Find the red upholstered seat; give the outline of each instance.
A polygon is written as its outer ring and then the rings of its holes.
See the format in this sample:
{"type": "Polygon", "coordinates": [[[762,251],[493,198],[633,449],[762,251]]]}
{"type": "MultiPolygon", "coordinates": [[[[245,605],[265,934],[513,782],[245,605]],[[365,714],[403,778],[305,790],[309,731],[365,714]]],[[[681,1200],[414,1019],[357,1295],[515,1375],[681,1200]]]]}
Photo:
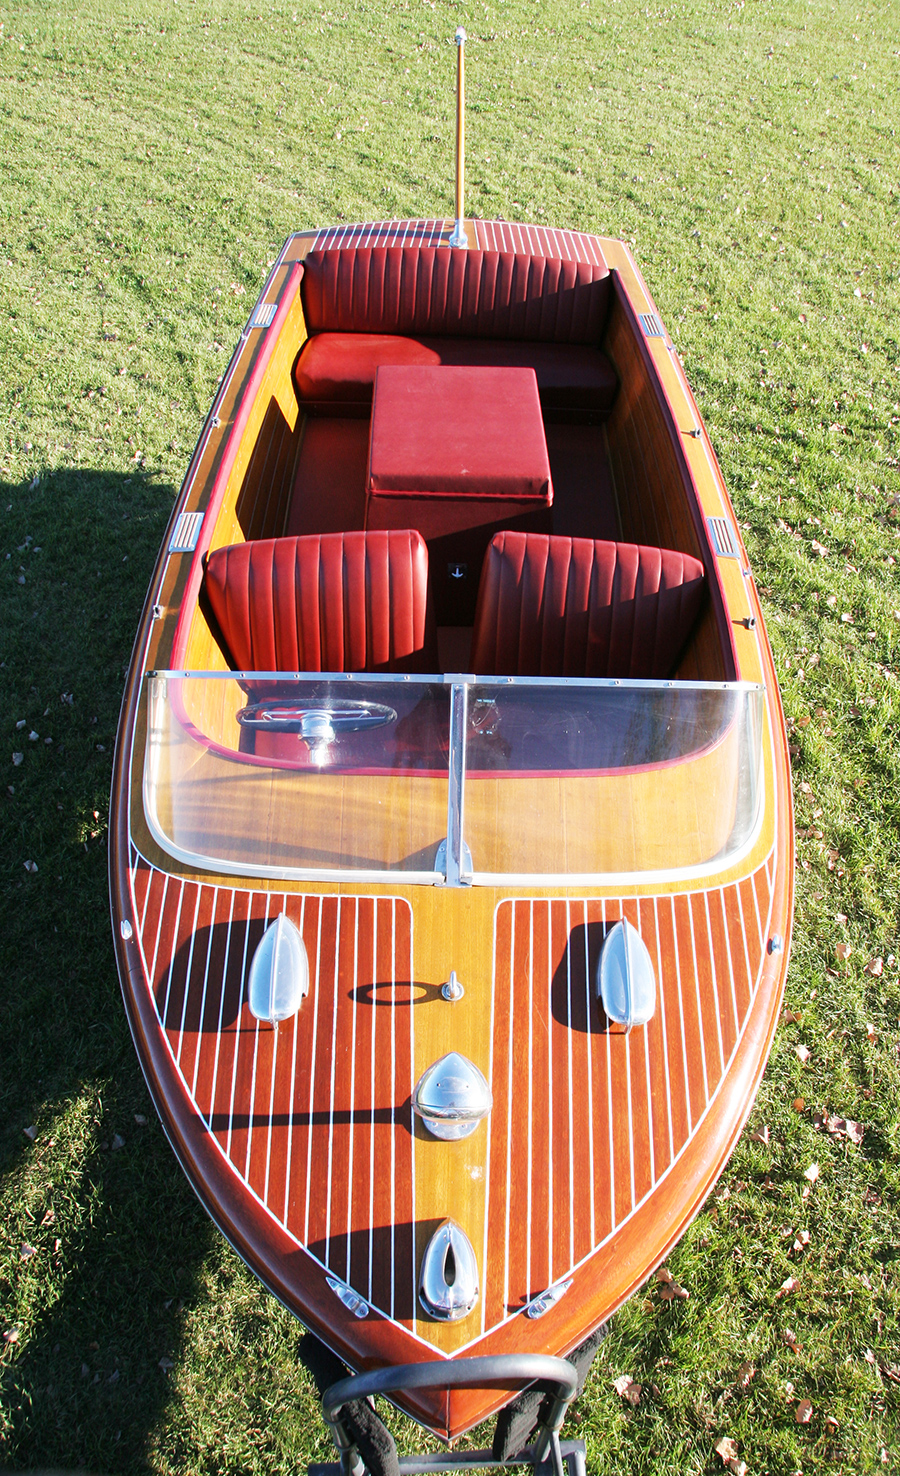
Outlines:
{"type": "Polygon", "coordinates": [[[462,365],[534,368],[543,405],[608,413],[617,389],[616,373],[599,347],[608,315],[611,287],[607,266],[510,252],[456,251],[435,247],[356,248],[313,251],[305,259],[301,292],[309,339],[298,360],[295,380],[304,403],[325,408],[334,403],[364,405],[370,402],[375,372],[380,365],[462,365]]]}
{"type": "Polygon", "coordinates": [[[515,532],[500,532],[493,539],[484,562],[476,612],[471,662],[473,670],[485,675],[580,676],[655,679],[671,673],[698,617],[706,591],[703,563],[688,554],[641,545],[515,532]]]}
{"type": "Polygon", "coordinates": [[[607,266],[517,253],[415,246],[336,249],[310,252],[305,258],[301,294],[308,333],[326,331],[410,335],[434,335],[572,344],[597,344],[603,335],[610,298],[609,272],[607,266]]]}
{"type": "Polygon", "coordinates": [[[321,332],[308,339],[297,362],[295,377],[300,399],[318,407],[350,405],[365,406],[371,402],[376,371],[383,366],[424,366],[527,367],[535,370],[541,402],[546,409],[576,409],[608,415],[619,383],[608,357],[594,346],[471,338],[415,337],[373,333],[321,332]]]}
{"type": "Polygon", "coordinates": [[[426,545],[416,530],[336,533],[254,541],[217,549],[207,556],[204,588],[236,669],[248,671],[436,671],[437,665],[435,630],[428,593],[428,558],[426,545]]]}

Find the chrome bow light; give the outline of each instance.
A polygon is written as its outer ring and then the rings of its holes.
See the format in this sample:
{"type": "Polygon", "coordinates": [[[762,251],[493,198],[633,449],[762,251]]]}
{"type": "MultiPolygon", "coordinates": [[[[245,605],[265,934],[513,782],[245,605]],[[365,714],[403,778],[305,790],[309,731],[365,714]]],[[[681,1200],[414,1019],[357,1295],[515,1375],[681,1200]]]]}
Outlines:
{"type": "Polygon", "coordinates": [[[422,1259],[419,1282],[419,1298],[423,1308],[435,1318],[442,1321],[456,1321],[468,1315],[476,1304],[479,1294],[477,1263],[472,1245],[459,1225],[448,1217],[437,1229],[429,1242],[422,1259]]]}
{"type": "Polygon", "coordinates": [[[258,1019],[275,1025],[297,1012],[309,989],[309,968],[306,948],[298,928],[284,913],[280,913],[264,934],[254,953],[249,972],[248,996],[251,1013],[258,1019]]]}
{"type": "Polygon", "coordinates": [[[413,1094],[413,1108],[432,1135],[442,1140],[455,1141],[468,1137],[492,1108],[492,1094],[487,1081],[479,1069],[463,1055],[455,1051],[447,1054],[426,1069],[418,1081],[413,1094]]]}
{"type": "Polygon", "coordinates": [[[614,925],[607,934],[602,947],[597,968],[597,990],[609,1021],[624,1025],[629,1031],[633,1026],[646,1024],[654,1014],[656,1002],[656,980],[649,953],[637,930],[627,919],[623,918],[614,925]]]}

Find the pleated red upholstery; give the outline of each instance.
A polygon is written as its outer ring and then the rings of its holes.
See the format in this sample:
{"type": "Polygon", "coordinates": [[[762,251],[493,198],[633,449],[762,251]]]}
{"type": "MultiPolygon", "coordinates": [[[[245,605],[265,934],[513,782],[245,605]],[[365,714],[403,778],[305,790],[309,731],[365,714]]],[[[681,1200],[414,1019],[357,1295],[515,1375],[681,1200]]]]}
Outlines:
{"type": "Polygon", "coordinates": [[[506,531],[496,534],[485,557],[478,597],[471,662],[473,671],[486,675],[575,676],[656,679],[670,675],[698,617],[704,599],[705,575],[702,563],[688,554],[641,545],[506,531]]]}
{"type": "Polygon", "coordinates": [[[610,413],[619,381],[608,357],[595,346],[481,338],[417,337],[384,333],[340,332],[322,331],[308,339],[296,364],[295,378],[301,400],[324,405],[371,403],[375,374],[381,366],[429,366],[528,367],[534,369],[542,404],[549,408],[572,408],[606,414],[610,413]]]}
{"type": "Polygon", "coordinates": [[[425,247],[377,247],[312,251],[305,259],[301,293],[308,332],[321,331],[513,339],[568,344],[599,344],[605,325],[610,297],[609,268],[597,265],[514,253],[425,247]]]}
{"type": "Polygon", "coordinates": [[[428,554],[419,532],[408,530],[336,533],[254,541],[217,549],[207,557],[204,588],[236,669],[247,671],[433,671],[437,669],[436,637],[428,592],[428,554]]]}

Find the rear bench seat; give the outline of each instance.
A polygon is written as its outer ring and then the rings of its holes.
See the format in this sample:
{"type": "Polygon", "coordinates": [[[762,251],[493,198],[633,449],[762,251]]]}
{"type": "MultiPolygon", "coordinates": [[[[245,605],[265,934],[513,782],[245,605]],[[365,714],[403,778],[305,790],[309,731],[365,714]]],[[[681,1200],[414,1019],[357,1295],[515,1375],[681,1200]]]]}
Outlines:
{"type": "Polygon", "coordinates": [[[312,251],[305,259],[301,291],[308,337],[294,370],[297,388],[303,407],[317,413],[368,414],[376,370],[382,365],[459,365],[531,367],[535,370],[543,411],[574,410],[602,418],[609,414],[618,386],[615,370],[599,347],[608,314],[611,286],[606,266],[510,253],[428,247],[377,247],[312,251]]]}

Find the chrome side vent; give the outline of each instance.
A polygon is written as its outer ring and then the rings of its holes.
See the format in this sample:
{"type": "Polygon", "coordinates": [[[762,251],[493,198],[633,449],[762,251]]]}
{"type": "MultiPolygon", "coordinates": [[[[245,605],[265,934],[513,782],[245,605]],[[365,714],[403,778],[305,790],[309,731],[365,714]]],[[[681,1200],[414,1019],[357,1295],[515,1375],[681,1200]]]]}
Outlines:
{"type": "Polygon", "coordinates": [[[257,305],[250,321],[251,328],[268,328],[273,321],[277,311],[277,304],[273,303],[262,303],[257,305]]]}
{"type": "Polygon", "coordinates": [[[200,512],[182,512],[178,517],[168,547],[168,553],[191,552],[195,549],[198,539],[203,520],[204,514],[200,512]]]}
{"type": "Polygon", "coordinates": [[[257,1019],[274,1025],[296,1013],[309,989],[309,969],[307,952],[301,935],[296,926],[284,913],[280,913],[264,934],[254,953],[249,972],[248,999],[251,1012],[257,1019]]]}
{"type": "Polygon", "coordinates": [[[468,1315],[473,1309],[479,1297],[477,1264],[473,1247],[461,1227],[451,1219],[447,1219],[438,1228],[427,1245],[421,1264],[419,1283],[419,1300],[424,1309],[438,1321],[457,1321],[468,1315]]]}
{"type": "Polygon", "coordinates": [[[639,314],[640,321],[646,337],[665,337],[665,329],[658,315],[654,312],[639,314]]]}
{"type": "Polygon", "coordinates": [[[598,960],[596,986],[608,1020],[630,1030],[633,1026],[646,1024],[654,1015],[656,1003],[656,981],[649,953],[637,930],[627,919],[623,918],[612,927],[605,937],[598,960]]]}
{"type": "Polygon", "coordinates": [[[479,1069],[460,1053],[450,1052],[425,1070],[418,1082],[413,1093],[413,1108],[431,1135],[443,1140],[457,1141],[470,1136],[492,1108],[492,1094],[487,1081],[479,1069]]]}
{"type": "Polygon", "coordinates": [[[727,518],[723,517],[708,517],[707,521],[715,552],[719,557],[739,557],[739,553],[731,526],[727,518]]]}

